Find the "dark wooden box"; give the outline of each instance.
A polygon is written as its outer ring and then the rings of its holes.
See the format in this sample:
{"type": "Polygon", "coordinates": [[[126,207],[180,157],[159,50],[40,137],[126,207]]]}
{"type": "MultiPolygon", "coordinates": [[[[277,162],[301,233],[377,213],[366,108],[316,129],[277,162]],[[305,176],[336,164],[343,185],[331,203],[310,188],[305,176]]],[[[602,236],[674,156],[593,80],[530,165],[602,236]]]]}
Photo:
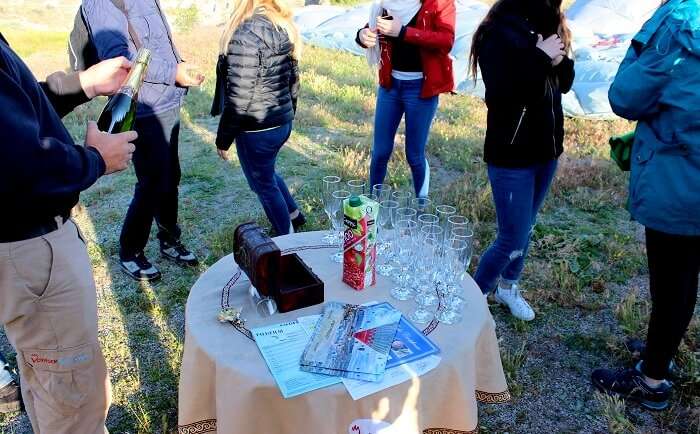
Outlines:
{"type": "Polygon", "coordinates": [[[234,233],[234,259],[241,269],[248,277],[253,285],[261,295],[275,298],[279,312],[287,312],[324,302],[324,284],[296,253],[286,255],[282,255],[277,245],[253,222],[243,224],[237,227],[234,233]]]}

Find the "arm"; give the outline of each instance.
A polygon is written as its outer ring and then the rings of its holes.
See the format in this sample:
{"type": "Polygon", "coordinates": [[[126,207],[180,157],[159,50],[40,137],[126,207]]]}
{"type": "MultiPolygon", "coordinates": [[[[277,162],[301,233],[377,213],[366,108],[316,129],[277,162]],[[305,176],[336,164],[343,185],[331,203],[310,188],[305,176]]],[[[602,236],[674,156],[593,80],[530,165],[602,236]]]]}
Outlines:
{"type": "MultiPolygon", "coordinates": [[[[136,50],[129,38],[127,18],[110,0],[84,0],[82,6],[91,36],[97,50],[98,56],[100,60],[123,56],[134,62],[136,56],[136,50]]],[[[158,57],[153,57],[150,61],[145,81],[151,83],[159,83],[172,86],[176,84],[177,63],[167,61],[158,57]]]]}
{"type": "Polygon", "coordinates": [[[73,73],[57,72],[48,76],[45,82],[39,83],[54,108],[61,118],[69,113],[76,107],[90,100],[82,88],[80,80],[79,73],[73,73]]]}
{"type": "Polygon", "coordinates": [[[292,64],[292,68],[290,74],[290,91],[295,114],[297,109],[297,104],[300,86],[300,80],[299,82],[300,75],[298,61],[292,57],[291,60],[292,64]]]}
{"type": "Polygon", "coordinates": [[[455,28],[456,12],[455,5],[453,0],[447,0],[443,6],[438,12],[434,26],[435,30],[430,31],[417,29],[413,27],[404,27],[401,31],[399,37],[404,39],[408,43],[443,51],[448,52],[452,49],[455,39],[455,28]]]}
{"type": "Polygon", "coordinates": [[[566,56],[565,55],[563,59],[554,69],[557,76],[559,84],[559,89],[562,94],[566,94],[571,90],[575,76],[574,61],[566,56]]]}
{"type": "Polygon", "coordinates": [[[12,107],[12,116],[0,116],[0,128],[8,139],[0,141],[0,155],[7,156],[0,165],[0,196],[16,195],[18,188],[25,192],[30,192],[39,196],[47,196],[81,192],[91,186],[106,170],[105,162],[95,148],[78,146],[71,142],[64,142],[53,137],[42,137],[40,131],[40,122],[31,101],[23,90],[5,73],[0,71],[0,107],[12,107]]]}
{"type": "Polygon", "coordinates": [[[62,118],[76,107],[99,95],[107,96],[112,95],[118,91],[126,78],[132,65],[124,56],[100,62],[84,71],[73,73],[56,72],[47,77],[46,83],[39,83],[55,109],[62,118]]]}
{"type": "Polygon", "coordinates": [[[217,149],[228,150],[232,144],[240,130],[238,122],[238,116],[247,112],[253,100],[255,87],[263,54],[259,48],[254,48],[245,45],[245,41],[234,34],[227,53],[226,84],[224,102],[224,110],[221,117],[217,133],[216,142],[217,149]]]}
{"type": "Polygon", "coordinates": [[[499,104],[510,104],[514,103],[527,105],[532,100],[543,95],[546,80],[552,68],[551,58],[541,50],[534,46],[525,48],[514,47],[512,42],[508,40],[509,35],[499,31],[490,31],[484,38],[480,50],[479,63],[487,90],[487,94],[489,101],[499,104]]]}
{"type": "Polygon", "coordinates": [[[655,45],[649,45],[638,53],[633,40],[633,45],[628,51],[609,90],[609,101],[614,112],[625,119],[638,120],[654,114],[659,111],[659,101],[663,88],[670,79],[674,63],[680,54],[680,48],[676,47],[664,55],[658,53],[655,45]]]}

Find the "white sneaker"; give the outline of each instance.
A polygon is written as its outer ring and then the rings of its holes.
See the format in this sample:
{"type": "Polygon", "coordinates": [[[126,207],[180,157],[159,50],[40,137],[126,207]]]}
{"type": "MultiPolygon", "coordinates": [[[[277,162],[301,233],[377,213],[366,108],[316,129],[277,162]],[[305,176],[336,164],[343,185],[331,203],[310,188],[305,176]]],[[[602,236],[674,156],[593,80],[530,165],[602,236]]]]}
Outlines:
{"type": "Polygon", "coordinates": [[[506,289],[499,287],[494,294],[494,298],[497,303],[507,306],[514,317],[524,321],[531,321],[535,318],[535,314],[532,308],[522,296],[519,288],[515,285],[513,285],[512,289],[506,289]]]}

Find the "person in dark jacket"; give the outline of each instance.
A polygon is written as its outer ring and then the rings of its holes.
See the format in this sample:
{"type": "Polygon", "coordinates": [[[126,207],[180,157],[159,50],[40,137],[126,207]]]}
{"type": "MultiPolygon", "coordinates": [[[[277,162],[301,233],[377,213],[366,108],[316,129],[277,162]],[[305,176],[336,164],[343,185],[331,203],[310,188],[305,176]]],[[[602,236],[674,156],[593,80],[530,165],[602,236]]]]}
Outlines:
{"type": "Polygon", "coordinates": [[[237,3],[221,40],[220,55],[217,68],[217,89],[212,108],[212,115],[221,115],[216,141],[219,157],[228,160],[227,152],[235,140],[239,162],[250,187],[257,195],[263,208],[277,235],[285,235],[301,227],[305,221],[285,182],[275,169],[277,155],[290,136],[296,109],[299,86],[298,58],[301,48],[301,42],[292,18],[291,10],[282,2],[275,0],[244,0],[237,3]]]}
{"type": "Polygon", "coordinates": [[[471,64],[474,77],[480,67],[486,90],[485,100],[488,109],[484,156],[487,166],[497,215],[498,233],[495,241],[482,256],[474,278],[484,293],[494,293],[496,301],[507,306],[515,317],[528,321],[534,319],[535,313],[520,293],[518,283],[530,243],[530,234],[555,174],[558,157],[563,153],[563,113],[560,95],[569,91],[574,80],[574,64],[566,55],[569,50],[569,35],[561,9],[561,0],[499,0],[492,7],[474,34],[471,54],[471,64]]]}
{"type": "Polygon", "coordinates": [[[90,187],[101,176],[125,169],[134,151],[135,132],[112,135],[100,132],[93,121],[88,126],[84,146],[76,145],[59,118],[78,105],[99,94],[108,95],[119,89],[130,67],[126,57],[102,62],[79,74],[52,73],[45,83],[37,83],[31,72],[0,35],[0,106],[10,108],[0,118],[0,129],[4,134],[0,144],[0,194],[4,207],[0,217],[0,321],[10,342],[16,351],[23,398],[34,434],[104,434],[106,417],[110,399],[109,377],[98,339],[96,290],[87,248],[78,228],[70,218],[71,209],[78,201],[80,192],[90,187]]]}
{"type": "Polygon", "coordinates": [[[598,369],[592,373],[592,382],[599,390],[627,399],[638,401],[647,409],[660,410],[668,408],[672,387],[669,377],[669,368],[693,317],[697,300],[700,265],[700,111],[700,0],[670,0],[660,7],[634,38],[609,91],[609,99],[614,112],[624,118],[638,121],[632,150],[629,201],[631,216],[645,227],[652,309],[649,320],[646,344],[641,350],[643,360],[633,367],[619,370],[598,369]]]}
{"type": "Polygon", "coordinates": [[[180,121],[180,109],[187,87],[200,85],[205,77],[199,76],[193,77],[183,62],[174,44],[171,32],[158,0],[123,0],[128,17],[110,0],[82,0],[82,9],[91,38],[100,59],[123,56],[135,61],[136,45],[129,35],[128,24],[131,25],[144,47],[151,50],[152,55],[144,83],[139,93],[139,103],[136,116],[135,128],[139,135],[134,156],[134,164],[137,180],[133,198],[126,215],[120,237],[120,264],[123,271],[135,280],[154,281],[161,278],[161,272],[145,257],[144,250],[149,238],[152,224],[154,219],[159,229],[160,252],[163,258],[184,266],[197,266],[198,260],[181,242],[181,230],[178,224],[178,188],[180,180],[180,168],[178,152],[180,121]]]}
{"type": "Polygon", "coordinates": [[[384,182],[398,127],[405,113],[406,132],[405,145],[406,158],[411,170],[416,197],[427,197],[429,192],[430,170],[425,154],[431,126],[438,107],[439,94],[454,91],[452,64],[449,54],[454,43],[456,11],[454,0],[376,0],[371,8],[369,24],[358,31],[356,41],[359,45],[367,50],[367,58],[370,66],[379,68],[379,85],[375,113],[374,134],[370,172],[370,187],[384,182]]]}

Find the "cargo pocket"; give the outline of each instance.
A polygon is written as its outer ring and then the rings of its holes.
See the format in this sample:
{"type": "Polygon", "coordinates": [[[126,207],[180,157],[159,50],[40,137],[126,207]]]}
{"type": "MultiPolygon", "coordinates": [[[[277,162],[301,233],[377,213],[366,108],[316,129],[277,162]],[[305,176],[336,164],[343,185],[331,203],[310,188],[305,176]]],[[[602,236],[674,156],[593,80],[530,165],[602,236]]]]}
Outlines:
{"type": "Polygon", "coordinates": [[[34,298],[39,298],[45,295],[48,289],[51,287],[56,263],[56,253],[50,240],[46,237],[40,237],[23,242],[12,249],[11,256],[11,260],[17,276],[17,282],[24,290],[29,295],[34,298]]]}
{"type": "Polygon", "coordinates": [[[45,406],[57,415],[70,416],[87,403],[96,390],[95,361],[95,353],[93,344],[88,344],[68,350],[23,350],[22,353],[25,364],[30,368],[29,373],[23,380],[35,399],[34,405],[39,407],[45,406]]]}

